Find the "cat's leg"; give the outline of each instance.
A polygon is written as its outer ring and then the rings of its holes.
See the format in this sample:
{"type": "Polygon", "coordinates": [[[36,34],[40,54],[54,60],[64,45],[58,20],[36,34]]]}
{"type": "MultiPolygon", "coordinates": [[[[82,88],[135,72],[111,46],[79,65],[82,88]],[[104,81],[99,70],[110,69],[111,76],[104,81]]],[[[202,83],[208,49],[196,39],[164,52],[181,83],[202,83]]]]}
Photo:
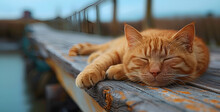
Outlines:
{"type": "Polygon", "coordinates": [[[108,43],[102,44],[98,44],[84,43],[77,44],[72,47],[69,51],[69,56],[83,55],[87,55],[92,53],[96,51],[102,51],[102,52],[109,48],[109,44],[110,46],[109,41],[108,43]]]}
{"type": "Polygon", "coordinates": [[[122,64],[116,64],[118,65],[114,65],[110,66],[106,72],[107,76],[108,79],[123,80],[124,80],[128,79],[126,75],[125,76],[124,65],[122,64]]]}
{"type": "Polygon", "coordinates": [[[92,63],[92,61],[101,55],[104,51],[97,51],[93,53],[88,57],[88,63],[92,63]]]}
{"type": "Polygon", "coordinates": [[[116,51],[109,51],[107,52],[106,52],[101,55],[90,64],[77,76],[76,81],[76,85],[81,88],[86,88],[90,87],[94,85],[98,82],[105,79],[106,77],[105,71],[112,65],[113,65],[117,64],[121,62],[120,60],[121,60],[118,52],[116,51]]]}
{"type": "Polygon", "coordinates": [[[87,43],[79,43],[81,44],[74,45],[69,51],[69,56],[83,55],[87,55],[93,52],[98,50],[99,49],[99,45],[87,43]]]}

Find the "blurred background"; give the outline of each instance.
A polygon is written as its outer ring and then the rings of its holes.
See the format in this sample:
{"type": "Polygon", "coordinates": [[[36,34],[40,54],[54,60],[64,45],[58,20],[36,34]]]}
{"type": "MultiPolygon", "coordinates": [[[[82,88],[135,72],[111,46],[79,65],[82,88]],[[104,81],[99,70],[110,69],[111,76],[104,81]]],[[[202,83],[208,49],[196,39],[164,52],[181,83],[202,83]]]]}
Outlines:
{"type": "Polygon", "coordinates": [[[180,29],[185,25],[193,21],[196,23],[196,35],[203,39],[211,49],[219,49],[220,41],[220,0],[137,0],[58,0],[0,0],[0,90],[0,112],[32,112],[57,111],[61,112],[76,111],[80,112],[80,110],[59,84],[53,72],[50,68],[38,54],[37,49],[39,49],[30,42],[27,37],[32,33],[28,25],[35,23],[43,23],[55,29],[62,30],[100,35],[104,38],[107,36],[113,38],[123,34],[123,24],[126,23],[132,25],[140,31],[149,28],[174,29],[180,29]]]}

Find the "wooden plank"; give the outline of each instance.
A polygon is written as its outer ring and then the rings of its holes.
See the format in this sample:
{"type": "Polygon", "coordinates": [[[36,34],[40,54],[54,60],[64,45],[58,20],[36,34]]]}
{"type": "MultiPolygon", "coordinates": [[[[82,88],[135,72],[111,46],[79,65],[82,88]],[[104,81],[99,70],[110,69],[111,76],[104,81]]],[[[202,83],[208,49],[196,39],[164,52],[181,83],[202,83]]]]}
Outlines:
{"type": "MultiPolygon", "coordinates": [[[[220,83],[218,72],[217,71],[215,75],[212,69],[219,70],[217,66],[211,67],[204,76],[200,80],[204,80],[204,84],[199,86],[200,88],[194,86],[186,85],[180,85],[172,86],[164,88],[156,88],[147,86],[142,84],[138,84],[130,82],[120,81],[116,81],[108,80],[102,81],[95,86],[85,91],[97,101],[100,105],[102,107],[108,111],[135,111],[133,112],[142,111],[161,111],[165,112],[176,111],[208,111],[206,110],[215,111],[220,111],[220,95],[218,94],[219,88],[218,84],[220,83]],[[212,81],[206,81],[207,76],[212,81]],[[216,92],[207,91],[212,87],[211,90],[216,92]],[[200,89],[204,87],[206,89],[200,89]],[[216,81],[215,83],[211,82],[216,81]]],[[[111,39],[102,38],[92,35],[83,34],[66,32],[57,31],[53,30],[42,24],[36,24],[32,26],[34,31],[33,38],[37,43],[41,43],[42,46],[48,54],[48,58],[50,58],[58,64],[65,72],[70,73],[75,78],[79,72],[83,70],[86,65],[87,56],[83,56],[71,57],[67,56],[69,48],[74,44],[83,42],[100,43],[106,42],[111,39]]],[[[74,83],[73,82],[69,88],[74,87],[74,83]]],[[[199,84],[198,81],[194,83],[199,84]]],[[[69,85],[63,85],[64,87],[69,85]]],[[[60,79],[64,77],[63,75],[60,79]]]]}
{"type": "Polygon", "coordinates": [[[59,81],[67,92],[74,100],[78,105],[82,111],[87,112],[105,112],[105,110],[90,96],[83,90],[75,86],[75,79],[70,74],[66,72],[62,69],[61,68],[58,64],[51,59],[47,59],[46,61],[55,72],[56,74],[56,76],[59,81]]]}
{"type": "Polygon", "coordinates": [[[200,87],[201,88],[207,89],[211,91],[213,91],[217,93],[220,93],[220,70],[215,68],[209,68],[205,74],[195,81],[194,82],[190,82],[189,84],[200,87]]]}
{"type": "MultiPolygon", "coordinates": [[[[174,111],[195,111],[193,110],[205,111],[206,109],[215,110],[217,111],[219,107],[219,103],[209,104],[209,101],[217,102],[220,100],[219,98],[219,94],[214,93],[190,86],[187,85],[171,87],[161,88],[151,87],[140,84],[132,83],[131,82],[113,81],[107,80],[109,81],[103,81],[99,83],[94,87],[86,91],[92,96],[97,96],[93,94],[96,93],[101,93],[106,90],[110,90],[110,94],[112,98],[111,108],[110,110],[114,112],[115,111],[119,111],[120,109],[125,110],[142,111],[140,110],[155,111],[159,112],[164,111],[169,111],[167,112],[174,111]],[[95,92],[97,91],[103,91],[101,92],[95,92]]],[[[107,104],[101,100],[97,100],[99,99],[103,99],[99,97],[94,97],[99,103],[102,107],[107,105],[108,103],[107,104]]],[[[100,95],[98,94],[98,96],[102,96],[100,95]]]]}

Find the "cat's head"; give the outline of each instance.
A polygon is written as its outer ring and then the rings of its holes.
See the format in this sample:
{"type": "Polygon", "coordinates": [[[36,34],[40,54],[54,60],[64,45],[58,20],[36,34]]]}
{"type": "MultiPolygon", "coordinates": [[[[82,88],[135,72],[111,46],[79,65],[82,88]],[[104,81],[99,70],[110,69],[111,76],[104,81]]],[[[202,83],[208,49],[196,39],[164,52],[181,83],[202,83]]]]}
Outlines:
{"type": "Polygon", "coordinates": [[[123,59],[123,63],[125,68],[126,74],[130,80],[135,81],[139,81],[151,86],[165,86],[171,83],[182,80],[186,80],[188,76],[194,72],[196,68],[196,60],[193,51],[193,42],[195,34],[195,30],[194,23],[192,23],[187,25],[177,32],[172,30],[147,30],[141,33],[134,28],[126,24],[124,29],[128,47],[123,59]]]}

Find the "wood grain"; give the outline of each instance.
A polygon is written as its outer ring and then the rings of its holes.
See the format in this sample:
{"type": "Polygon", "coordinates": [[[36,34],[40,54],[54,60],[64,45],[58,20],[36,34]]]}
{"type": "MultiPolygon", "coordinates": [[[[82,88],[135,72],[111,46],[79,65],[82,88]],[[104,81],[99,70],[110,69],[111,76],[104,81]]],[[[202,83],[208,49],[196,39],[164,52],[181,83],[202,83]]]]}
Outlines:
{"type": "Polygon", "coordinates": [[[81,109],[82,111],[87,112],[105,112],[105,110],[90,96],[83,90],[75,86],[75,80],[70,74],[66,72],[62,69],[61,68],[57,63],[50,59],[46,59],[46,61],[55,72],[57,78],[61,84],[70,96],[71,96],[81,109]],[[85,107],[86,104],[86,109],[85,107]]]}

